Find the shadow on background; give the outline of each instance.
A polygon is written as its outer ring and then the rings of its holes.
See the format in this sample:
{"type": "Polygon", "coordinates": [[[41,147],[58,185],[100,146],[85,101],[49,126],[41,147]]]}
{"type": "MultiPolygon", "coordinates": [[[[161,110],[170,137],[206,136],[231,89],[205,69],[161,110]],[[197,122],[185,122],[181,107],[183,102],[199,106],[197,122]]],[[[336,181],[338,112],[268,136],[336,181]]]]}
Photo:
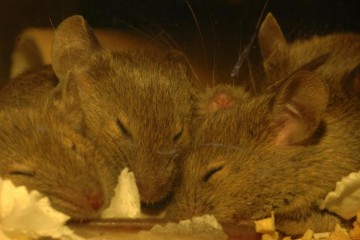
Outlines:
{"type": "MultiPolygon", "coordinates": [[[[2,0],[0,11],[0,77],[4,82],[8,75],[11,54],[18,34],[26,27],[49,27],[56,26],[65,18],[74,14],[81,14],[88,20],[91,26],[115,29],[131,29],[153,35],[160,39],[165,39],[188,55],[208,65],[210,69],[215,69],[215,78],[229,78],[230,71],[238,56],[239,50],[247,43],[254,32],[255,27],[265,2],[264,0],[156,0],[75,0],[71,1],[55,0],[30,0],[26,1],[16,0],[2,0]]],[[[360,32],[360,1],[356,0],[343,1],[339,0],[269,0],[266,12],[272,12],[282,27],[287,38],[292,39],[309,36],[315,34],[324,34],[336,31],[349,31],[360,32]]]]}

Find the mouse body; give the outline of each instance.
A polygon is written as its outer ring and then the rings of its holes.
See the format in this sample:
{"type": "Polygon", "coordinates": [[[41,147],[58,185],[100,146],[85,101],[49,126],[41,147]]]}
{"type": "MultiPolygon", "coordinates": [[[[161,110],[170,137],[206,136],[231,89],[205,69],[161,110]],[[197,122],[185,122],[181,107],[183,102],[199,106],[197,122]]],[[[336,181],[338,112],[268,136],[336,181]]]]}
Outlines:
{"type": "Polygon", "coordinates": [[[268,84],[273,85],[283,80],[299,69],[307,70],[311,70],[317,73],[329,84],[331,97],[331,101],[336,101],[341,98],[350,96],[348,89],[355,88],[356,92],[353,92],[354,95],[359,93],[359,85],[358,81],[359,77],[360,53],[360,35],[356,33],[342,32],[323,35],[316,35],[306,39],[297,39],[292,42],[287,41],[278,23],[270,12],[264,20],[259,30],[258,36],[258,40],[263,60],[263,65],[268,84]],[[352,81],[348,80],[349,75],[357,74],[357,78],[350,77],[352,81]]]}
{"type": "Polygon", "coordinates": [[[14,100],[11,105],[3,106],[0,110],[0,150],[1,154],[0,165],[0,176],[5,179],[10,179],[16,186],[24,185],[29,191],[36,190],[48,197],[52,206],[56,209],[68,215],[74,220],[85,220],[99,217],[102,210],[108,206],[116,184],[116,177],[112,167],[107,163],[107,159],[97,150],[95,145],[83,136],[84,121],[78,100],[74,91],[56,89],[24,106],[20,100],[17,104],[14,100]]]}
{"type": "Polygon", "coordinates": [[[324,199],[327,193],[335,189],[336,182],[345,176],[360,169],[360,163],[358,159],[360,134],[356,130],[360,120],[360,106],[356,98],[344,99],[340,102],[329,104],[331,94],[327,82],[318,74],[311,71],[299,70],[286,79],[274,90],[265,92],[257,96],[252,96],[243,92],[240,87],[221,85],[203,95],[207,97],[199,106],[198,128],[194,135],[194,148],[185,160],[180,183],[175,192],[174,198],[167,211],[169,217],[189,218],[194,215],[213,214],[220,221],[257,220],[270,216],[271,211],[275,211],[276,229],[286,235],[299,236],[309,228],[316,232],[331,231],[341,219],[330,213],[319,209],[318,202],[324,199]]]}
{"type": "Polygon", "coordinates": [[[61,88],[61,84],[75,86],[79,92],[79,101],[83,112],[86,127],[85,136],[93,142],[108,156],[108,160],[116,164],[119,171],[124,167],[128,167],[130,171],[134,172],[142,202],[150,205],[162,201],[170,196],[174,185],[179,174],[179,166],[191,143],[190,128],[192,109],[192,99],[196,92],[194,85],[195,77],[186,59],[181,53],[174,51],[159,51],[157,47],[124,51],[119,52],[110,50],[101,45],[83,17],[79,16],[73,16],[64,20],[55,31],[52,49],[52,67],[47,67],[23,74],[17,81],[8,81],[16,88],[4,90],[15,94],[7,93],[8,102],[22,94],[19,98],[24,100],[33,99],[57,85],[61,88]]]}
{"type": "Polygon", "coordinates": [[[78,87],[81,103],[88,129],[88,136],[109,153],[111,160],[127,167],[134,173],[142,202],[150,204],[160,202],[170,195],[179,173],[178,169],[183,157],[191,143],[189,127],[192,113],[192,97],[195,91],[192,85],[194,81],[194,76],[184,56],[177,52],[156,52],[149,49],[141,51],[113,52],[101,46],[90,28],[81,16],[72,16],[61,23],[55,32],[52,56],[52,67],[60,82],[75,81],[78,87]]]}

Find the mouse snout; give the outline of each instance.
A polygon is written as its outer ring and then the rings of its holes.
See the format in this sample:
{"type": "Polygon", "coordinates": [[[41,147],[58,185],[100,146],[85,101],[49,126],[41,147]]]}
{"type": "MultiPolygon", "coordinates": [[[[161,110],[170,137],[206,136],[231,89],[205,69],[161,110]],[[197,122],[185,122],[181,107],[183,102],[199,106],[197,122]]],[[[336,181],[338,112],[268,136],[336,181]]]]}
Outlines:
{"type": "Polygon", "coordinates": [[[159,157],[158,155],[152,155],[150,151],[149,157],[142,156],[137,159],[138,166],[130,166],[130,171],[133,171],[140,196],[142,202],[150,204],[159,202],[167,198],[169,194],[173,191],[173,187],[178,173],[176,167],[175,161],[167,156],[163,157],[159,157]]]}
{"type": "Polygon", "coordinates": [[[74,220],[78,220],[91,219],[98,218],[102,210],[108,205],[107,196],[103,190],[84,188],[80,189],[66,189],[62,188],[61,190],[59,189],[51,195],[49,195],[50,202],[54,208],[70,216],[74,220]]]}
{"type": "Polygon", "coordinates": [[[149,204],[151,204],[163,201],[169,194],[171,190],[170,184],[169,182],[161,183],[155,180],[148,179],[148,181],[137,181],[137,184],[140,196],[142,202],[149,204]]]}
{"type": "Polygon", "coordinates": [[[137,184],[138,188],[141,198],[144,202],[150,202],[148,203],[156,202],[159,197],[158,190],[152,186],[152,184],[148,182],[138,181],[137,184]]]}
{"type": "Polygon", "coordinates": [[[87,194],[86,193],[85,197],[89,205],[92,209],[96,211],[101,209],[103,207],[105,199],[104,195],[101,191],[93,193],[87,194]]]}

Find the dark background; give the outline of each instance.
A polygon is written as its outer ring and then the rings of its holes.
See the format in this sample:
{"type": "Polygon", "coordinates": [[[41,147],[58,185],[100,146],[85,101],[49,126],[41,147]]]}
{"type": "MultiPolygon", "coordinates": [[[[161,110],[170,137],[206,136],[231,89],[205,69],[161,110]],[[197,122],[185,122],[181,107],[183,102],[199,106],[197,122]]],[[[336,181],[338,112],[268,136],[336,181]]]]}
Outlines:
{"type": "MultiPolygon", "coordinates": [[[[89,22],[91,26],[118,29],[134,29],[153,34],[160,32],[164,38],[172,38],[179,48],[189,55],[195,55],[208,64],[217,66],[219,76],[228,76],[241,48],[248,42],[254,31],[265,1],[261,0],[157,0],[74,0],[70,1],[60,0],[0,0],[0,80],[7,79],[10,57],[17,36],[21,30],[27,27],[46,27],[57,26],[62,19],[74,14],[82,14],[89,22]],[[195,15],[202,33],[198,29],[192,11],[195,15]]],[[[269,0],[266,11],[271,11],[281,25],[286,37],[290,40],[300,37],[305,37],[315,34],[325,34],[337,31],[349,31],[360,32],[360,0],[269,0]]]]}

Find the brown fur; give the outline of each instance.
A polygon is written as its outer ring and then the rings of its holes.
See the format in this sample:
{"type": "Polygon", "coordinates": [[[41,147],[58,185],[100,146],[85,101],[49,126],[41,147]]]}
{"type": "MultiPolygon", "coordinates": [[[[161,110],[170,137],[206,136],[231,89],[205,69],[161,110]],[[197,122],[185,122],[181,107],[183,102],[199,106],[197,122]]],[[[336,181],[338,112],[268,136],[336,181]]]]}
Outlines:
{"type": "Polygon", "coordinates": [[[175,52],[163,52],[151,47],[142,51],[113,52],[101,46],[90,28],[81,16],[72,16],[62,22],[55,31],[52,53],[52,70],[48,68],[45,73],[40,70],[22,75],[19,80],[8,86],[6,91],[12,92],[9,99],[20,98],[26,103],[29,99],[35,99],[45,90],[51,89],[55,82],[60,81],[59,88],[76,86],[79,91],[79,95],[86,128],[85,135],[92,141],[108,156],[111,163],[115,163],[117,171],[126,166],[135,173],[142,201],[152,203],[160,201],[169,195],[177,178],[179,165],[187,148],[190,144],[190,135],[189,128],[191,116],[191,99],[194,92],[192,85],[194,76],[186,61],[184,56],[175,52]]]}
{"type": "Polygon", "coordinates": [[[151,50],[140,52],[131,51],[124,53],[111,52],[101,46],[83,18],[79,16],[73,16],[61,23],[55,34],[53,49],[53,68],[61,82],[75,81],[79,89],[81,102],[85,115],[85,119],[89,132],[89,136],[100,146],[112,156],[111,160],[121,167],[126,166],[134,172],[142,201],[151,203],[160,201],[167,197],[171,192],[178,175],[178,168],[184,153],[190,143],[189,124],[191,116],[191,104],[193,75],[183,57],[176,53],[160,54],[151,50]]]}
{"type": "Polygon", "coordinates": [[[51,90],[55,88],[58,83],[55,73],[51,70],[51,66],[38,67],[40,68],[34,70],[30,70],[25,72],[17,77],[9,80],[0,90],[0,108],[6,106],[13,105],[20,102],[23,106],[30,105],[35,102],[44,95],[48,94],[51,90]]]}
{"type": "Polygon", "coordinates": [[[1,177],[12,180],[16,185],[24,185],[29,190],[37,190],[48,197],[53,207],[76,219],[89,219],[98,217],[102,210],[108,205],[115,186],[116,178],[111,172],[113,168],[105,163],[104,158],[87,139],[82,136],[84,123],[82,117],[79,113],[79,104],[72,92],[67,92],[66,101],[60,92],[54,89],[54,92],[46,94],[25,107],[22,102],[15,102],[0,109],[0,173],[1,177]]]}
{"type": "Polygon", "coordinates": [[[355,88],[356,94],[359,95],[358,80],[352,82],[350,81],[343,83],[345,76],[353,71],[360,63],[360,35],[353,33],[336,33],[324,36],[314,36],[308,39],[300,39],[290,43],[287,42],[275,18],[269,13],[265,19],[259,31],[259,42],[261,49],[264,62],[264,67],[269,83],[273,84],[284,79],[294,72],[308,63],[322,56],[327,56],[326,62],[313,70],[321,76],[324,80],[328,82],[331,89],[331,98],[333,102],[347,94],[342,89],[342,85],[350,85],[349,88],[355,88]]]}
{"type": "MultiPolygon", "coordinates": [[[[187,218],[194,215],[213,214],[221,221],[235,221],[243,219],[259,219],[269,216],[271,211],[275,211],[277,229],[286,234],[301,235],[308,227],[317,232],[332,230],[335,224],[340,221],[337,217],[319,209],[317,203],[335,188],[335,183],[348,174],[360,170],[360,161],[358,161],[360,133],[354,130],[360,123],[360,105],[356,99],[344,99],[336,104],[327,105],[330,99],[327,85],[317,74],[307,71],[298,71],[279,85],[276,91],[270,91],[256,97],[244,94],[235,99],[236,104],[210,113],[204,119],[194,137],[195,147],[185,162],[181,183],[168,210],[169,217],[187,218]]],[[[212,91],[217,94],[224,86],[220,86],[212,91]]],[[[234,88],[233,93],[240,92],[234,88]]]]}

